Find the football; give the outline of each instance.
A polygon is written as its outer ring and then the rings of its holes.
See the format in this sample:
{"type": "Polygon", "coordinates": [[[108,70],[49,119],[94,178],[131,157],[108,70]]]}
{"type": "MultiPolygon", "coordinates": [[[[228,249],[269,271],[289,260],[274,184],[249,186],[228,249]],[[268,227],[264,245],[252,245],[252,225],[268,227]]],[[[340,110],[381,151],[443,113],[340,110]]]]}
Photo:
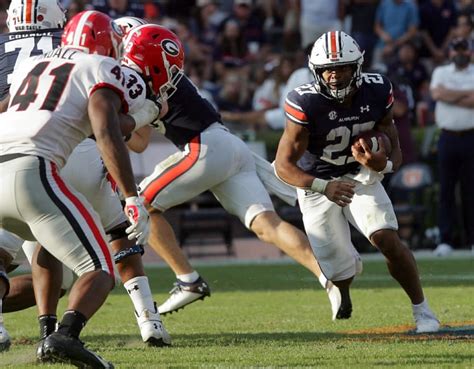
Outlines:
{"type": "Polygon", "coordinates": [[[381,138],[385,147],[386,154],[389,155],[392,149],[390,140],[388,136],[384,133],[379,131],[373,130],[369,130],[363,132],[357,136],[356,136],[354,140],[354,144],[357,148],[362,150],[361,146],[359,142],[359,139],[363,138],[371,149],[372,152],[376,152],[379,151],[379,147],[378,138],[381,138]]]}

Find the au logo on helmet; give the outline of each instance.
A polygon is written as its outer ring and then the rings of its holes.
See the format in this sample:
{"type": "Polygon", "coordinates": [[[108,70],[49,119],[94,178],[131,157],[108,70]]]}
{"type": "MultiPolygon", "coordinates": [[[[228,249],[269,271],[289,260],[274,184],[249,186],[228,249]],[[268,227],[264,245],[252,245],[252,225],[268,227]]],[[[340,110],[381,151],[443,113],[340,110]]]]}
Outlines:
{"type": "Polygon", "coordinates": [[[164,51],[168,54],[172,56],[177,56],[179,53],[179,46],[173,41],[169,39],[164,39],[161,43],[161,45],[164,51]]]}

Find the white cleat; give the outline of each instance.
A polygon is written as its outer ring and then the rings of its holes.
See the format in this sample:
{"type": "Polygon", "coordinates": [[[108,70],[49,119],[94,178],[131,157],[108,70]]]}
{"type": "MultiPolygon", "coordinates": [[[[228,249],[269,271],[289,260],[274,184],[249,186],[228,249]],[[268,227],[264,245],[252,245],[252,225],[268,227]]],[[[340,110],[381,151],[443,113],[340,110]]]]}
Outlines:
{"type": "Polygon", "coordinates": [[[3,318],[0,314],[0,352],[3,352],[8,350],[11,344],[10,336],[9,336],[8,332],[4,326],[3,322],[3,318]]]}
{"type": "Polygon", "coordinates": [[[341,294],[339,288],[336,286],[330,281],[328,281],[326,290],[331,305],[332,315],[332,320],[336,320],[336,317],[341,305],[341,294]]]}
{"type": "Polygon", "coordinates": [[[161,305],[158,308],[159,313],[163,315],[177,311],[194,302],[205,298],[211,295],[211,292],[209,286],[200,276],[198,280],[192,283],[188,283],[178,280],[174,283],[174,287],[170,292],[170,297],[161,305]]]}
{"type": "Polygon", "coordinates": [[[140,330],[143,341],[150,346],[160,347],[167,346],[171,345],[171,338],[169,334],[165,328],[160,318],[160,315],[156,309],[155,305],[155,312],[151,312],[145,308],[139,316],[135,311],[136,317],[140,330]]]}
{"type": "Polygon", "coordinates": [[[415,333],[433,333],[438,331],[440,327],[440,323],[439,321],[429,307],[425,306],[423,307],[413,308],[413,314],[416,325],[415,333]]]}
{"type": "Polygon", "coordinates": [[[444,243],[440,243],[433,252],[434,255],[440,257],[445,257],[449,255],[453,252],[453,248],[451,245],[444,243]]]}

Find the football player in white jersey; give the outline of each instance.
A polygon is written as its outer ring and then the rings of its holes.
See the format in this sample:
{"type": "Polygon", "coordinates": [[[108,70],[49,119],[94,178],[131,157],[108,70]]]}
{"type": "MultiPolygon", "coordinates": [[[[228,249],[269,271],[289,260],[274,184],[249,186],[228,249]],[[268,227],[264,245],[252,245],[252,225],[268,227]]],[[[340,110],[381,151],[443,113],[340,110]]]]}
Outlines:
{"type": "MultiPolygon", "coordinates": [[[[390,80],[379,74],[362,74],[363,54],[354,39],[343,32],[333,31],[325,34],[316,40],[311,51],[308,66],[314,77],[314,82],[301,85],[287,95],[285,109],[287,119],[284,133],[280,141],[276,158],[276,171],[282,180],[298,188],[298,198],[305,228],[316,256],[325,275],[338,286],[343,296],[349,297],[349,287],[359,268],[360,258],[351,241],[349,223],[361,232],[385,257],[391,275],[401,286],[411,301],[417,333],[436,332],[441,324],[429,307],[423,293],[414,257],[408,248],[401,242],[397,233],[398,223],[391,202],[380,182],[384,175],[401,166],[402,158],[397,131],[393,123],[391,108],[394,100],[390,80]],[[355,138],[362,132],[374,129],[383,132],[389,137],[393,149],[389,154],[379,138],[381,150],[373,152],[365,140],[355,138]]],[[[349,317],[353,306],[348,306],[347,312],[349,317]]]]}
{"type": "MultiPolygon", "coordinates": [[[[0,34],[0,101],[0,112],[5,111],[9,100],[8,93],[14,68],[23,60],[33,55],[39,55],[60,45],[62,29],[66,21],[65,11],[56,0],[38,0],[33,3],[20,0],[12,0],[7,11],[8,15],[7,22],[9,33],[0,34]]],[[[22,240],[4,230],[0,230],[0,275],[8,270],[10,262],[14,257],[16,252],[21,246],[22,240]]],[[[0,351],[8,349],[10,342],[9,336],[3,324],[2,309],[2,297],[5,298],[4,284],[8,281],[3,281],[0,276],[0,351]]],[[[30,287],[29,300],[34,300],[31,277],[17,277],[17,282],[23,285],[27,283],[30,287]]],[[[16,289],[13,282],[10,292],[15,293],[16,289]]]]}
{"type": "MultiPolygon", "coordinates": [[[[105,230],[110,240],[110,245],[115,254],[114,258],[123,284],[132,301],[143,341],[152,346],[162,346],[170,343],[170,338],[160,320],[143,267],[141,256],[143,249],[141,245],[136,245],[126,237],[127,219],[121,208],[120,200],[106,179],[112,179],[107,174],[94,140],[86,139],[74,149],[61,173],[66,180],[89,200],[99,215],[105,230]],[[83,175],[82,168],[88,168],[88,176],[83,175]]],[[[139,119],[143,121],[147,118],[145,100],[146,87],[141,79],[133,70],[126,68],[122,73],[126,88],[125,98],[129,106],[129,112],[135,120],[139,119]]],[[[11,292],[4,302],[5,311],[15,311],[26,308],[35,304],[30,275],[22,275],[11,279],[11,292]]],[[[54,299],[43,298],[38,305],[40,328],[40,341],[54,331],[56,320],[54,299]]],[[[13,257],[23,244],[23,250],[31,264],[36,246],[36,242],[24,242],[14,235],[0,229],[0,245],[5,245],[13,257]]],[[[56,283],[54,290],[59,289],[60,281],[56,276],[60,271],[61,265],[56,265],[57,273],[35,273],[36,285],[56,283]],[[49,274],[52,281],[45,280],[49,274]]],[[[63,268],[62,294],[72,284],[72,274],[69,269],[63,268]]],[[[125,17],[116,21],[125,22],[128,27],[133,23],[143,24],[144,21],[131,17],[125,17]]],[[[24,259],[24,254],[20,252],[11,264],[19,265],[24,259]]],[[[43,0],[42,7],[49,5],[50,0],[43,0]]],[[[37,263],[32,263],[33,269],[38,268],[37,263]]],[[[53,260],[47,265],[52,266],[53,260]]]]}
{"type": "Polygon", "coordinates": [[[113,261],[105,240],[105,235],[98,216],[83,196],[62,179],[59,171],[76,145],[93,133],[104,162],[126,199],[125,211],[131,224],[127,231],[131,239],[136,237],[139,244],[146,241],[148,233],[148,214],[137,194],[129,158],[118,124],[118,113],[128,109],[124,96],[121,68],[113,58],[119,58],[121,51],[121,31],[108,16],[97,12],[84,12],[73,18],[66,27],[61,47],[41,56],[24,61],[14,73],[8,110],[1,115],[0,134],[0,169],[2,173],[0,191],[0,226],[26,239],[39,241],[45,249],[79,276],[70,293],[68,306],[58,330],[50,335],[41,344],[40,361],[59,360],[82,366],[109,368],[114,366],[83,346],[78,337],[86,322],[102,304],[114,283],[113,261]]]}

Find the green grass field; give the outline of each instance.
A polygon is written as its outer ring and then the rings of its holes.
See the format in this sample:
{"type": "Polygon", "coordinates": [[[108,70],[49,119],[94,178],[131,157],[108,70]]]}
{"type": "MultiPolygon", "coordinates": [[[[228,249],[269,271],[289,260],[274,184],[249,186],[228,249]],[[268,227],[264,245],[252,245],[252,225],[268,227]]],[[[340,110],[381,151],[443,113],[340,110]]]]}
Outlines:
{"type": "MultiPolygon", "coordinates": [[[[129,301],[121,286],[115,289],[102,308],[87,325],[81,336],[89,346],[114,363],[116,368],[261,367],[367,368],[372,367],[413,368],[474,368],[474,262],[472,257],[463,259],[433,260],[418,261],[427,297],[443,324],[443,332],[430,335],[415,335],[408,332],[413,326],[410,304],[401,289],[390,278],[382,261],[366,261],[364,273],[354,284],[352,295],[354,310],[353,317],[347,321],[332,322],[329,303],[325,292],[306,270],[296,265],[254,265],[204,266],[197,268],[210,284],[213,294],[210,299],[197,302],[174,314],[164,317],[164,322],[173,339],[173,346],[169,348],[148,348],[142,344],[129,301]]],[[[13,340],[10,351],[0,355],[0,368],[34,368],[37,333],[36,312],[33,308],[22,312],[5,315],[5,321],[13,340]]],[[[171,272],[164,268],[147,269],[157,301],[164,301],[174,278],[171,272]]],[[[41,367],[67,367],[59,365],[42,365],[41,367]]],[[[64,310],[64,298],[59,311],[64,310]]]]}

